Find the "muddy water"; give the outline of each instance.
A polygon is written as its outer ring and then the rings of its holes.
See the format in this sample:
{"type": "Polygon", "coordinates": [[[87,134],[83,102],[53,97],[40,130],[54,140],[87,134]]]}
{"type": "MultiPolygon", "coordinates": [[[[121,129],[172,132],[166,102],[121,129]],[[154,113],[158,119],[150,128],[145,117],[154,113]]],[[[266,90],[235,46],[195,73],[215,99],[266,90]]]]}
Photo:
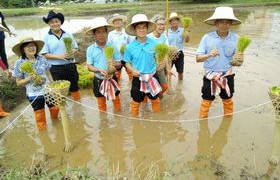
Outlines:
{"type": "MultiPolygon", "coordinates": [[[[2,137],[7,154],[5,160],[10,165],[29,165],[35,153],[39,158],[43,157],[47,159],[51,168],[64,168],[68,166],[75,167],[84,166],[89,168],[92,172],[105,173],[109,169],[119,167],[121,173],[128,173],[134,166],[141,170],[155,162],[161,172],[170,172],[170,179],[182,180],[189,179],[201,180],[261,178],[265,175],[280,179],[280,166],[270,166],[267,160],[271,154],[274,131],[274,115],[271,103],[254,108],[249,108],[270,101],[266,91],[271,84],[279,84],[280,22],[280,11],[273,9],[241,9],[237,15],[243,20],[244,24],[233,29],[239,34],[249,35],[253,40],[245,55],[245,61],[242,67],[234,69],[236,73],[235,82],[234,106],[236,114],[231,118],[222,118],[222,101],[218,98],[213,102],[208,121],[197,121],[201,97],[200,94],[203,72],[202,64],[196,63],[193,54],[196,47],[202,35],[209,31],[209,26],[200,23],[209,16],[211,12],[202,12],[191,15],[195,21],[193,26],[191,43],[185,49],[185,75],[183,83],[178,83],[174,77],[172,83],[174,94],[164,96],[162,100],[161,113],[157,115],[152,114],[150,104],[142,105],[140,119],[130,119],[129,114],[130,104],[129,85],[125,70],[122,75],[122,112],[114,114],[111,103],[108,104],[108,114],[100,115],[97,110],[96,100],[90,90],[81,91],[83,96],[80,104],[68,101],[67,110],[70,122],[71,138],[75,149],[70,153],[62,152],[64,141],[61,122],[53,122],[48,118],[48,127],[46,132],[37,132],[32,111],[30,107],[17,122],[15,126],[2,137]]],[[[26,102],[18,111],[13,113],[14,117],[20,113],[26,102]]]]}

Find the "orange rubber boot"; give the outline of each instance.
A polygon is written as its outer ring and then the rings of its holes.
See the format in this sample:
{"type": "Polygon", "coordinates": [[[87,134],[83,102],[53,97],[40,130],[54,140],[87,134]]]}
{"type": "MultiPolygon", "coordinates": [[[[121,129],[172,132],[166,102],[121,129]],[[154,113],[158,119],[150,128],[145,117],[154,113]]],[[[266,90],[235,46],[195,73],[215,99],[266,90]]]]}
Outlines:
{"type": "Polygon", "coordinates": [[[53,106],[49,108],[50,116],[52,120],[57,120],[58,118],[59,108],[57,106],[53,106]]]}
{"type": "Polygon", "coordinates": [[[228,99],[224,99],[223,101],[224,113],[225,116],[232,116],[233,110],[233,102],[232,98],[228,99]]]}
{"type": "Polygon", "coordinates": [[[199,117],[203,119],[203,118],[207,118],[208,116],[208,114],[212,101],[208,100],[204,100],[204,98],[201,103],[200,112],[200,113],[199,117]]]}
{"type": "Polygon", "coordinates": [[[37,124],[37,128],[40,130],[45,130],[46,128],[46,122],[45,109],[44,108],[34,111],[36,123],[37,124]]]}
{"type": "Polygon", "coordinates": [[[106,98],[104,97],[97,97],[97,99],[98,107],[99,111],[104,112],[106,112],[107,107],[106,106],[106,98]]]}
{"type": "Polygon", "coordinates": [[[160,111],[160,99],[158,98],[154,100],[151,100],[152,107],[152,111],[156,113],[159,113],[160,111]]]}
{"type": "Polygon", "coordinates": [[[142,103],[137,102],[133,100],[132,99],[131,108],[131,116],[134,117],[138,116],[139,112],[140,104],[142,103]]]}
{"type": "Polygon", "coordinates": [[[1,104],[0,105],[0,118],[9,116],[11,114],[6,112],[5,112],[1,104]]]}
{"type": "Polygon", "coordinates": [[[121,104],[120,97],[118,96],[116,96],[116,99],[112,101],[114,106],[114,110],[117,111],[121,111],[121,104]]]}
{"type": "Polygon", "coordinates": [[[71,93],[72,98],[76,101],[80,100],[81,98],[79,89],[78,91],[72,92],[71,93]]]}
{"type": "Polygon", "coordinates": [[[163,83],[165,84],[160,84],[160,85],[162,89],[163,90],[159,93],[159,97],[162,97],[165,92],[167,91],[168,87],[168,83],[163,83]]]}

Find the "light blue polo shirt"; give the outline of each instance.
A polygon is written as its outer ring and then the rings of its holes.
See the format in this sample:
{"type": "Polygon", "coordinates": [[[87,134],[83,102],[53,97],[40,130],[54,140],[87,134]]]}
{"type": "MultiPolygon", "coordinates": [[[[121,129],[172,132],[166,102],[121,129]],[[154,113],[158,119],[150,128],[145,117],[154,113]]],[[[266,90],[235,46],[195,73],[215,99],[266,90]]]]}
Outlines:
{"type": "MultiPolygon", "coordinates": [[[[37,96],[41,96],[44,95],[44,91],[43,89],[48,82],[48,77],[47,79],[46,71],[48,71],[50,69],[51,65],[48,60],[47,60],[42,56],[38,55],[35,62],[33,65],[33,67],[38,74],[46,78],[46,82],[42,85],[37,87],[34,86],[34,82],[30,82],[26,84],[26,93],[27,97],[32,99],[33,98],[37,96]]],[[[24,73],[20,70],[20,66],[26,61],[29,61],[26,59],[19,58],[15,63],[13,73],[12,72],[13,77],[19,78],[23,78],[23,79],[28,77],[28,74],[24,73]]]]}
{"type": "Polygon", "coordinates": [[[176,46],[178,48],[177,51],[183,51],[184,41],[184,39],[182,35],[184,30],[183,28],[179,27],[178,28],[174,33],[170,27],[168,30],[168,41],[170,46],[176,46]]]}
{"type": "MultiPolygon", "coordinates": [[[[55,55],[61,54],[65,54],[66,52],[66,48],[63,39],[65,37],[71,37],[72,39],[72,48],[74,49],[78,49],[78,46],[76,41],[72,34],[66,32],[62,30],[62,32],[61,37],[57,37],[57,36],[53,34],[51,30],[50,29],[48,33],[44,38],[44,43],[45,43],[41,51],[41,54],[57,54],[55,55]]],[[[56,60],[49,60],[49,62],[53,65],[61,65],[68,64],[71,62],[69,61],[62,60],[58,59],[56,60]]]]}
{"type": "Polygon", "coordinates": [[[156,41],[148,37],[147,37],[145,43],[142,43],[137,40],[132,41],[127,47],[127,48],[124,54],[124,61],[130,63],[131,63],[132,67],[134,68],[142,74],[148,74],[152,73],[156,71],[155,51],[155,47],[157,43],[156,41]]]}
{"type": "Polygon", "coordinates": [[[164,44],[169,45],[168,39],[166,35],[163,33],[161,34],[159,38],[155,37],[156,36],[152,33],[154,32],[151,33],[146,36],[148,37],[155,40],[160,44],[164,44]]]}
{"type": "Polygon", "coordinates": [[[110,32],[109,31],[108,38],[108,43],[114,45],[115,49],[118,51],[119,55],[119,56],[115,59],[119,61],[123,59],[123,55],[120,53],[120,49],[123,44],[126,45],[133,41],[134,39],[133,37],[128,35],[127,33],[126,35],[125,29],[121,29],[123,30],[119,32],[115,30],[114,30],[110,32]]]}
{"type": "Polygon", "coordinates": [[[228,71],[231,67],[230,62],[232,60],[235,53],[238,39],[238,35],[235,34],[231,32],[230,31],[225,39],[220,38],[220,36],[216,33],[218,32],[212,32],[203,36],[196,53],[199,55],[203,54],[207,54],[211,52],[213,49],[217,49],[219,52],[219,56],[213,57],[208,58],[204,63],[204,67],[206,71],[207,72],[211,71],[218,72],[224,72],[228,71]]]}
{"type": "MultiPolygon", "coordinates": [[[[96,43],[95,43],[91,45],[87,48],[86,54],[86,58],[87,64],[94,66],[96,68],[100,69],[107,70],[108,66],[106,57],[104,53],[104,50],[96,43]]],[[[100,79],[104,79],[103,75],[100,74],[102,73],[97,72],[99,73],[95,73],[95,76],[100,79]]],[[[115,59],[120,56],[119,55],[118,51],[114,51],[113,58],[114,59],[115,59]]],[[[106,47],[110,45],[107,41],[106,46],[106,47]]]]}

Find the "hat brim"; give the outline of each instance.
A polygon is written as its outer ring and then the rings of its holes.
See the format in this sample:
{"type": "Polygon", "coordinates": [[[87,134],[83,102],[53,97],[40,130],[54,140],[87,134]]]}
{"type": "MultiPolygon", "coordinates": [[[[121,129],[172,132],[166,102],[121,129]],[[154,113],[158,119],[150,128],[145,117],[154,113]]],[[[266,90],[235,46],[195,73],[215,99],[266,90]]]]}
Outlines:
{"type": "Polygon", "coordinates": [[[47,17],[43,17],[43,20],[47,25],[49,21],[54,18],[58,18],[61,22],[62,25],[64,22],[64,15],[62,13],[58,13],[54,15],[46,18],[47,17]]]}
{"type": "Polygon", "coordinates": [[[174,16],[168,19],[169,23],[172,19],[177,19],[178,17],[179,21],[182,19],[182,16],[178,15],[180,16],[174,16]]]}
{"type": "Polygon", "coordinates": [[[127,20],[127,17],[123,15],[117,15],[119,16],[112,17],[108,19],[108,23],[111,24],[113,24],[114,21],[120,19],[124,22],[128,21],[127,20]]]}
{"type": "Polygon", "coordinates": [[[140,22],[135,22],[130,24],[126,26],[125,31],[128,35],[135,36],[136,36],[136,33],[134,28],[133,25],[137,23],[143,23],[141,22],[145,23],[144,22],[148,23],[148,29],[147,34],[151,33],[152,32],[156,29],[156,24],[150,21],[138,21],[140,22]]]}
{"type": "Polygon", "coordinates": [[[108,33],[116,28],[112,25],[100,25],[102,26],[93,27],[92,29],[92,27],[85,32],[86,35],[93,35],[93,30],[101,27],[106,27],[107,31],[107,33],[108,33]]]}
{"type": "Polygon", "coordinates": [[[218,20],[232,20],[232,25],[240,25],[242,22],[238,19],[223,18],[209,18],[207,19],[203,22],[209,25],[215,25],[215,21],[218,20]]]}
{"type": "Polygon", "coordinates": [[[26,43],[30,43],[32,42],[36,43],[37,47],[38,47],[37,52],[40,52],[42,49],[44,45],[44,42],[40,40],[36,40],[32,41],[28,41],[17,43],[17,44],[13,46],[12,50],[16,55],[21,56],[20,51],[21,44],[22,45],[26,43]]]}

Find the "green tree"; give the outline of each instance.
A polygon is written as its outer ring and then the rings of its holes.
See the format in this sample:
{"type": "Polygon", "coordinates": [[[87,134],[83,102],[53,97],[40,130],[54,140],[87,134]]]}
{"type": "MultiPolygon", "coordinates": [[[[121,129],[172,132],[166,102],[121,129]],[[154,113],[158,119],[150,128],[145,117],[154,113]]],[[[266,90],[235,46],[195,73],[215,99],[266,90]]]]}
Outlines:
{"type": "Polygon", "coordinates": [[[8,6],[11,7],[28,7],[32,6],[32,1],[30,0],[9,0],[8,2],[8,6]]]}

